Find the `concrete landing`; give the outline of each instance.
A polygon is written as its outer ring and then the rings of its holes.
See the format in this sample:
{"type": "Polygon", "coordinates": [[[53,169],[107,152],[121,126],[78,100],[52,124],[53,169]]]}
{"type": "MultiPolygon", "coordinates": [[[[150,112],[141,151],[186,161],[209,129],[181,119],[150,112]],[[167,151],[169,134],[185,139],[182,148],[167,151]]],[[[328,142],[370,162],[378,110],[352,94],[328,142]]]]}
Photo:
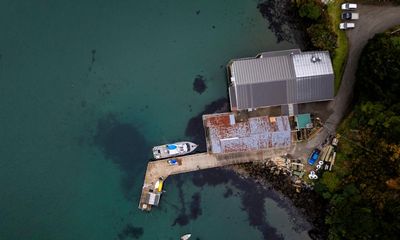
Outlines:
{"type": "Polygon", "coordinates": [[[287,147],[280,149],[273,149],[233,153],[215,154],[202,153],[154,161],[149,161],[147,168],[143,187],[139,205],[139,209],[150,211],[153,206],[159,204],[151,204],[148,200],[150,195],[158,194],[159,197],[162,193],[155,187],[157,182],[157,181],[164,180],[171,175],[195,171],[212,168],[220,167],[229,165],[249,162],[262,161],[272,157],[275,157],[285,155],[288,151],[287,147]],[[172,166],[168,164],[168,159],[177,159],[178,165],[172,166]]]}

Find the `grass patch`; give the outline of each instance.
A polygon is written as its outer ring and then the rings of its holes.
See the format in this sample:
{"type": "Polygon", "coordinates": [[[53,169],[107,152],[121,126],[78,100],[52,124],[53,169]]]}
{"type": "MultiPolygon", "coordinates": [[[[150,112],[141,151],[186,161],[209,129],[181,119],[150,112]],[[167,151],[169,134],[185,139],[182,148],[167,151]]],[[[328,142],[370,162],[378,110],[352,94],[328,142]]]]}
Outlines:
{"type": "Polygon", "coordinates": [[[393,36],[392,40],[394,44],[400,46],[400,36],[396,37],[398,36],[394,37],[393,36]]]}
{"type": "Polygon", "coordinates": [[[338,92],[343,74],[347,58],[348,52],[348,43],[345,31],[340,30],[338,27],[341,21],[340,15],[341,13],[341,8],[340,6],[343,0],[337,0],[335,1],[331,1],[328,5],[328,14],[331,20],[331,24],[332,30],[338,35],[337,42],[337,47],[335,50],[334,56],[332,61],[335,78],[335,94],[338,92]]]}

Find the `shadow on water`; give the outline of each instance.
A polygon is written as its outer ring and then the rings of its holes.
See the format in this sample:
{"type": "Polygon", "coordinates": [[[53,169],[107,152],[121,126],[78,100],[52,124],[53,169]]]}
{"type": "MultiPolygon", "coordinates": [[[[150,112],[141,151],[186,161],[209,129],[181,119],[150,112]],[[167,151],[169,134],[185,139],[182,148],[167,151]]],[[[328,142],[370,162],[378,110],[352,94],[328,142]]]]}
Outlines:
{"type": "Polygon", "coordinates": [[[119,122],[115,114],[110,113],[98,120],[96,132],[94,138],[94,142],[103,152],[106,158],[111,159],[120,168],[123,173],[121,181],[121,186],[125,197],[131,200],[133,196],[132,191],[133,181],[136,177],[136,175],[141,168],[147,161],[147,154],[145,150],[147,145],[145,138],[132,124],[124,123],[119,122]]]}
{"type": "Polygon", "coordinates": [[[225,98],[221,98],[215,101],[214,101],[206,106],[203,112],[200,113],[194,117],[191,118],[188,123],[185,131],[185,135],[189,137],[196,143],[199,145],[197,151],[204,152],[206,151],[206,141],[204,135],[204,130],[202,120],[202,115],[220,112],[224,112],[228,111],[228,100],[225,98]]]}

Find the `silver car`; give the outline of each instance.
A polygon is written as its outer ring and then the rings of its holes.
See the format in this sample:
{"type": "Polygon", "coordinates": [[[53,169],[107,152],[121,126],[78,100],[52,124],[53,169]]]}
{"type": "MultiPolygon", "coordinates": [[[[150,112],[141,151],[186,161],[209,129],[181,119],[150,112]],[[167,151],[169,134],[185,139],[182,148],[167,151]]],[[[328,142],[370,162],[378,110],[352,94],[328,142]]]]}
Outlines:
{"type": "Polygon", "coordinates": [[[357,4],[353,3],[344,3],[341,5],[341,9],[344,10],[353,10],[357,9],[357,4]]]}
{"type": "Polygon", "coordinates": [[[340,22],[339,27],[341,30],[352,29],[355,27],[355,23],[341,23],[340,22]]]}

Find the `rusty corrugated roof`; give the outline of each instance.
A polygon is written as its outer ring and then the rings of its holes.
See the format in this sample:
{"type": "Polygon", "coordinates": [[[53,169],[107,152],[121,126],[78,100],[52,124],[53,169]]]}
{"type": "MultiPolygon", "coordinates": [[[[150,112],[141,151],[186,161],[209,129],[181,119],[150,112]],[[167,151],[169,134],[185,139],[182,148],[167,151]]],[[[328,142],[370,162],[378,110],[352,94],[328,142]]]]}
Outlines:
{"type": "Polygon", "coordinates": [[[222,153],[248,151],[272,148],[276,148],[289,147],[291,143],[291,131],[288,116],[270,117],[268,116],[254,117],[239,121],[234,113],[223,113],[221,114],[204,115],[203,118],[204,123],[207,133],[207,141],[209,149],[212,153],[222,153]],[[233,123],[229,116],[234,116],[235,120],[233,123]]]}

